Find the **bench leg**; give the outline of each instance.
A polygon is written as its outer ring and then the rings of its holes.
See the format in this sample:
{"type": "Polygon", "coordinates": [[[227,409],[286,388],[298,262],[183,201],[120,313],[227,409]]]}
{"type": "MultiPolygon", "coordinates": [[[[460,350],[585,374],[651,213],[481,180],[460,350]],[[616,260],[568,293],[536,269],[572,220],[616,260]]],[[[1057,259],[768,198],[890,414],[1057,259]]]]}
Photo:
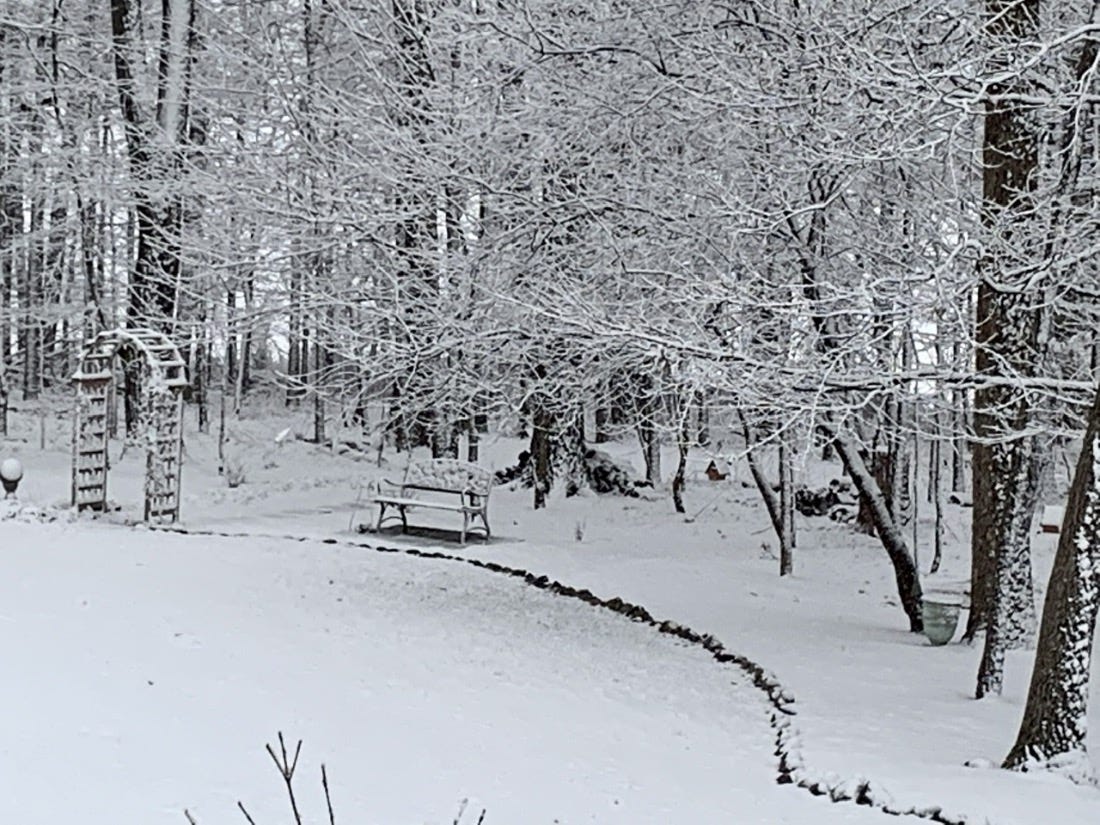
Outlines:
{"type": "Polygon", "coordinates": [[[460,536],[460,543],[464,545],[466,542],[466,536],[469,526],[470,518],[469,513],[463,512],[463,525],[462,530],[460,536]]]}
{"type": "Polygon", "coordinates": [[[407,522],[406,511],[405,505],[396,505],[398,506],[402,522],[402,532],[407,533],[408,526],[407,522]]]}
{"type": "Polygon", "coordinates": [[[386,504],[382,502],[378,502],[379,510],[375,528],[376,533],[380,532],[386,507],[386,504]]]}

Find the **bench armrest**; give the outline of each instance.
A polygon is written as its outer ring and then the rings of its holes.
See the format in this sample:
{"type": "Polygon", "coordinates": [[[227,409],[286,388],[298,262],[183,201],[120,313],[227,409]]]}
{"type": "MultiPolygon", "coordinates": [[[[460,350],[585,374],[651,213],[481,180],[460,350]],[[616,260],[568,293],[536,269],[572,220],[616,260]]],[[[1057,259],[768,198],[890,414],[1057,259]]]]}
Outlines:
{"type": "Polygon", "coordinates": [[[487,512],[489,508],[489,495],[486,493],[482,493],[466,488],[462,493],[462,504],[471,509],[483,512],[487,512]]]}
{"type": "Polygon", "coordinates": [[[376,497],[380,495],[391,495],[396,492],[400,492],[403,484],[386,479],[374,479],[367,482],[366,487],[367,493],[369,497],[376,497]]]}

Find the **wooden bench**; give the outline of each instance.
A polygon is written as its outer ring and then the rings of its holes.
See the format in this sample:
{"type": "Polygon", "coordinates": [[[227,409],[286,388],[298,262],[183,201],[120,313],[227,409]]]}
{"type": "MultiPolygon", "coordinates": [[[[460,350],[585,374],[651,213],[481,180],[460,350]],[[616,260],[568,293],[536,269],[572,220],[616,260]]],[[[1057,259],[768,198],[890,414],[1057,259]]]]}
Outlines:
{"type": "Polygon", "coordinates": [[[384,480],[371,500],[379,507],[375,530],[380,530],[386,522],[400,520],[403,532],[408,532],[407,511],[416,508],[434,509],[462,513],[461,543],[465,543],[467,534],[472,530],[482,531],[487,540],[490,536],[488,506],[493,480],[492,471],[452,458],[410,462],[400,483],[384,480]],[[440,494],[457,497],[457,501],[428,497],[424,494],[440,494]]]}

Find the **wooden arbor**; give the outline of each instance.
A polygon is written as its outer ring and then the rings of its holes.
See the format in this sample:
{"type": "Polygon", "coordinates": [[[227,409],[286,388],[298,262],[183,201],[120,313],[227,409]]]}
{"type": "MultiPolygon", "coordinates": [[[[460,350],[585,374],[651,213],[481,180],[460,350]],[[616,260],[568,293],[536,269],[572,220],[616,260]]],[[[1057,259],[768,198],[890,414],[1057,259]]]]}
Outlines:
{"type": "Polygon", "coordinates": [[[178,520],[182,437],[182,390],[187,385],[186,366],[176,346],[163,334],[151,329],[117,329],[101,332],[84,346],[79,367],[73,378],[78,389],[73,433],[72,502],[77,509],[105,510],[107,505],[108,439],[108,406],[112,397],[115,358],[121,358],[127,367],[136,360],[140,365],[140,401],[139,424],[146,450],[145,496],[144,518],[148,523],[178,520]]]}

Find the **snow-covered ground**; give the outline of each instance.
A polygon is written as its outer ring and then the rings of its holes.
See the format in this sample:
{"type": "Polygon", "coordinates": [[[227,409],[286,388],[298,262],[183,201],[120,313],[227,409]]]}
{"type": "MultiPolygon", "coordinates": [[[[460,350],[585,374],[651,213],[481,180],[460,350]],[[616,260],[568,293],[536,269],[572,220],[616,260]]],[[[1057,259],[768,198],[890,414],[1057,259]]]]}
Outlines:
{"type": "MultiPolygon", "coordinates": [[[[498,489],[492,496],[493,541],[460,547],[435,536],[360,536],[348,530],[361,485],[379,475],[400,476],[401,456],[384,468],[298,442],[274,443],[288,421],[270,416],[234,426],[233,449],[245,464],[245,484],[229,490],[217,473],[212,438],[188,431],[183,526],[251,537],[179,536],[88,521],[31,524],[32,512],[0,523],[7,572],[0,579],[0,639],[7,663],[0,699],[9,716],[0,750],[0,813],[19,823],[182,821],[185,806],[202,825],[242,820],[235,801],[241,799],[260,823],[286,820],[279,778],[262,747],[279,731],[305,740],[299,782],[303,805],[320,822],[319,762],[329,769],[338,822],[449,824],[466,796],[487,809],[486,823],[806,823],[880,820],[884,814],[777,784],[768,706],[740,671],[622,617],[459,563],[372,552],[351,543],[432,548],[542,573],[605,597],[619,596],[719,639],[773,671],[795,697],[796,725],[808,774],[870,779],[904,809],[936,806],[976,823],[1100,822],[1100,792],[1058,779],[963,766],[967,760],[999,760],[1015,736],[1030,668],[1029,653],[1010,657],[1005,696],[976,703],[971,697],[979,650],[961,645],[935,647],[906,631],[886,557],[876,542],[823,519],[801,519],[795,577],[779,580],[772,536],[754,490],[739,481],[707,482],[694,463],[685,519],[660,490],[639,499],[581,496],[532,512],[529,491],[498,489]],[[286,535],[341,539],[341,545],[288,541],[286,535]]],[[[65,420],[50,421],[43,452],[36,421],[19,418],[3,453],[19,455],[28,470],[20,501],[47,510],[67,502],[68,449],[65,420]]],[[[140,455],[132,452],[112,467],[110,495],[124,507],[115,520],[140,513],[140,455]]],[[[952,510],[944,579],[966,577],[966,510],[952,510]]],[[[521,442],[504,438],[486,444],[486,466],[510,464],[521,442]]],[[[1054,538],[1037,536],[1038,580],[1044,582],[1054,538]]],[[[614,449],[634,459],[633,443],[614,449]]]]}

